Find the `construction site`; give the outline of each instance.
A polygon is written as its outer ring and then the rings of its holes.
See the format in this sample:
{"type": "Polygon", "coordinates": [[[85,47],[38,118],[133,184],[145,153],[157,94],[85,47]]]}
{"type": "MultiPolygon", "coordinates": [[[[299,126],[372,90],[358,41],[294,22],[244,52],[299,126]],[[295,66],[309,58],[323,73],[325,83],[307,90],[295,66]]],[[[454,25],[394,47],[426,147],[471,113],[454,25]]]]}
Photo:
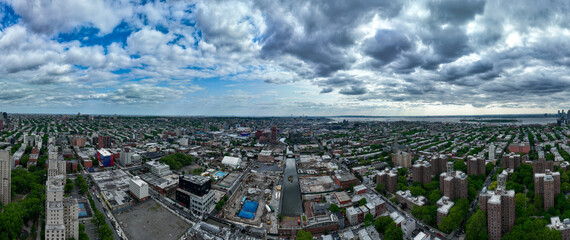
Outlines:
{"type": "Polygon", "coordinates": [[[274,207],[270,205],[277,183],[277,176],[271,176],[266,174],[256,173],[251,173],[246,177],[241,185],[224,206],[222,210],[218,213],[218,217],[237,223],[246,224],[252,226],[260,227],[265,222],[271,220],[270,215],[265,213],[274,212],[274,207]]]}

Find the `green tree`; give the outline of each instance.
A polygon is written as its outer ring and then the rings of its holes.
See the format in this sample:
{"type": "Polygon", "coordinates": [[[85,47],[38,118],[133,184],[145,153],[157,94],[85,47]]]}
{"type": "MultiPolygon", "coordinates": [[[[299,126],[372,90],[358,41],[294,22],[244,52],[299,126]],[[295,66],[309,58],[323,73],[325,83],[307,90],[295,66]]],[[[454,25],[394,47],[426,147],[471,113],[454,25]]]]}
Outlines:
{"type": "Polygon", "coordinates": [[[72,190],[73,192],[74,186],[73,181],[70,179],[66,179],[66,183],[64,189],[65,193],[71,193],[72,190]]]}
{"type": "Polygon", "coordinates": [[[522,217],[528,216],[527,211],[526,213],[527,205],[527,199],[525,194],[521,193],[517,193],[515,196],[515,215],[517,218],[522,217]]]}
{"type": "Polygon", "coordinates": [[[454,161],[454,170],[465,172],[467,172],[467,167],[463,159],[458,159],[454,161]]]}
{"type": "Polygon", "coordinates": [[[431,191],[428,197],[429,200],[431,204],[434,204],[435,203],[442,197],[439,189],[431,191]]]}
{"type": "Polygon", "coordinates": [[[534,199],[534,203],[535,207],[540,208],[538,209],[543,208],[543,200],[541,195],[539,194],[535,194],[534,199]]]}
{"type": "Polygon", "coordinates": [[[413,186],[408,189],[410,189],[410,193],[414,196],[426,195],[426,191],[420,186],[413,186]]]}
{"type": "Polygon", "coordinates": [[[493,163],[488,163],[486,166],[486,175],[489,175],[495,166],[493,163]]]}
{"type": "Polygon", "coordinates": [[[375,188],[377,192],[382,193],[384,193],[385,189],[385,185],[383,183],[379,183],[375,186],[377,187],[375,188]]]}
{"type": "Polygon", "coordinates": [[[372,223],[374,216],[372,214],[368,213],[365,216],[364,221],[364,225],[366,226],[370,226],[372,223]]]}
{"type": "Polygon", "coordinates": [[[488,238],[487,227],[487,220],[486,213],[481,210],[477,210],[467,221],[466,228],[466,240],[487,240],[488,238]]]}
{"type": "Polygon", "coordinates": [[[515,225],[512,230],[503,236],[502,240],[529,240],[533,239],[550,240],[561,239],[561,235],[560,231],[552,230],[546,227],[547,221],[543,219],[539,218],[526,218],[526,221],[515,225]]]}
{"type": "Polygon", "coordinates": [[[469,203],[467,199],[459,199],[450,210],[448,216],[444,217],[438,227],[441,231],[448,233],[449,233],[458,228],[464,217],[467,214],[469,203]]]}
{"type": "Polygon", "coordinates": [[[367,202],[365,198],[361,198],[359,202],[359,206],[367,205],[366,204],[367,202]]]}
{"type": "Polygon", "coordinates": [[[297,233],[297,235],[296,239],[299,240],[313,240],[313,237],[311,233],[312,232],[301,230],[300,229],[297,233]]]}
{"type": "Polygon", "coordinates": [[[339,207],[335,204],[331,204],[329,208],[330,211],[334,213],[334,212],[338,212],[340,211],[339,207]]]}
{"type": "Polygon", "coordinates": [[[403,238],[403,233],[400,227],[399,227],[394,223],[395,224],[390,224],[384,235],[384,239],[389,240],[402,240],[403,238]]]}
{"type": "Polygon", "coordinates": [[[376,230],[380,233],[384,233],[387,229],[391,223],[394,223],[393,219],[388,216],[382,216],[380,217],[374,221],[374,226],[376,230]]]}

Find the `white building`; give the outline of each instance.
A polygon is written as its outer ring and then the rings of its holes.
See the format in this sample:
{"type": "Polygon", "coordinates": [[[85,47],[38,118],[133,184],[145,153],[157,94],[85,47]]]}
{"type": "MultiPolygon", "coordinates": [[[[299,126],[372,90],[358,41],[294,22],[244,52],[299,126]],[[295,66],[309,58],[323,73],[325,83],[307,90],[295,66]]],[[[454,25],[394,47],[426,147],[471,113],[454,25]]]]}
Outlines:
{"type": "Polygon", "coordinates": [[[492,142],[489,146],[489,153],[488,155],[489,159],[487,159],[491,161],[495,160],[495,155],[496,151],[495,146],[492,142]]]}
{"type": "Polygon", "coordinates": [[[79,231],[78,226],[78,216],[79,208],[76,199],[68,198],[64,198],[64,193],[65,179],[64,175],[56,175],[58,176],[48,177],[46,184],[46,216],[45,239],[48,240],[64,240],[70,238],[78,239],[78,235],[79,231]]]}
{"type": "Polygon", "coordinates": [[[132,164],[132,155],[135,153],[129,148],[124,148],[121,150],[120,157],[119,161],[122,166],[127,166],[132,164]]]}
{"type": "Polygon", "coordinates": [[[150,161],[146,163],[147,167],[149,167],[152,173],[157,176],[162,177],[172,174],[172,173],[168,165],[155,161],[150,161]]]}
{"type": "Polygon", "coordinates": [[[131,179],[130,178],[129,186],[129,190],[133,196],[135,196],[139,201],[149,197],[149,193],[148,184],[142,180],[137,176],[136,176],[131,179]]]}
{"type": "Polygon", "coordinates": [[[236,168],[237,167],[241,165],[241,159],[236,157],[224,156],[223,161],[222,159],[222,164],[232,167],[236,168]]]}
{"type": "Polygon", "coordinates": [[[12,159],[11,161],[10,150],[6,151],[0,151],[0,201],[2,205],[6,205],[11,202],[11,165],[12,159]]]}
{"type": "Polygon", "coordinates": [[[49,151],[48,156],[48,177],[51,177],[56,176],[61,174],[65,175],[66,173],[66,163],[64,160],[62,155],[58,155],[58,151],[49,151]]]}
{"type": "Polygon", "coordinates": [[[401,229],[404,235],[404,238],[408,239],[407,238],[412,236],[413,232],[416,228],[416,221],[412,218],[408,218],[408,219],[401,223],[401,229]]]}
{"type": "Polygon", "coordinates": [[[182,146],[188,146],[188,138],[182,138],[179,140],[179,144],[182,146]]]}
{"type": "Polygon", "coordinates": [[[346,216],[348,221],[351,225],[355,225],[359,223],[358,216],[358,215],[362,214],[362,212],[360,208],[350,207],[348,208],[346,208],[346,216]]]}

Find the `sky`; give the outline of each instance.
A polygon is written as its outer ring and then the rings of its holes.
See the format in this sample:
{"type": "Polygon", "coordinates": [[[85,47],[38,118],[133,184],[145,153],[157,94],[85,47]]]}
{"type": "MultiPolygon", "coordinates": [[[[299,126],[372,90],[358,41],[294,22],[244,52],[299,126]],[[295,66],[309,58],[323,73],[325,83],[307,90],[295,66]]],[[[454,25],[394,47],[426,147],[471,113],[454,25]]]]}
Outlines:
{"type": "Polygon", "coordinates": [[[550,113],[570,108],[570,1],[562,1],[443,0],[437,1],[415,0],[323,0],[165,1],[105,0],[0,0],[0,111],[28,113],[175,115],[255,116],[297,116],[370,115],[385,116],[550,113]]]}

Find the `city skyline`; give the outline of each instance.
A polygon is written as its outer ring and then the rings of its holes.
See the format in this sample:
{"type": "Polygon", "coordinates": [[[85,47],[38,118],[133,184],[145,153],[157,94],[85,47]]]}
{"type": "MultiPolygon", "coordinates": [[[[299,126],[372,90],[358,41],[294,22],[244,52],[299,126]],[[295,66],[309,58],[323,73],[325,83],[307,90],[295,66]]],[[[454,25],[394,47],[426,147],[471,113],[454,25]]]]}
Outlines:
{"type": "Polygon", "coordinates": [[[415,116],[555,113],[559,109],[568,109],[564,105],[570,98],[566,92],[570,90],[569,49],[568,3],[554,0],[548,4],[521,1],[515,6],[498,0],[448,1],[281,1],[269,2],[252,0],[220,1],[141,2],[96,0],[87,2],[67,1],[28,1],[0,0],[0,102],[3,111],[19,113],[40,113],[193,116],[326,116],[353,115],[380,116],[415,116]]]}

